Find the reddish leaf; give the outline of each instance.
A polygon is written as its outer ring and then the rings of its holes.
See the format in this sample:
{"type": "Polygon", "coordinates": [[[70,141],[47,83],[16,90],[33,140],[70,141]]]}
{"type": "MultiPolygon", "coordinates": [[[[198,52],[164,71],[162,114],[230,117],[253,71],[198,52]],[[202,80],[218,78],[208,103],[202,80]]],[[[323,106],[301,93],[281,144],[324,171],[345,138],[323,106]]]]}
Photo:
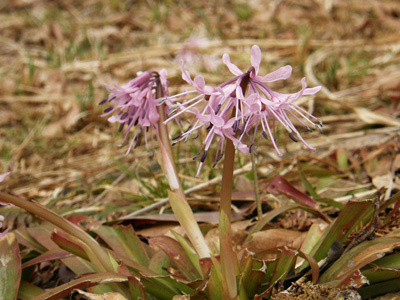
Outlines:
{"type": "Polygon", "coordinates": [[[132,300],[133,299],[146,299],[144,286],[141,283],[136,277],[128,277],[129,288],[132,300]]]}
{"type": "Polygon", "coordinates": [[[22,265],[22,269],[32,266],[36,264],[53,260],[63,259],[66,258],[74,256],[70,253],[66,251],[59,249],[53,249],[31,260],[26,262],[22,265]]]}
{"type": "Polygon", "coordinates": [[[270,181],[267,187],[268,191],[272,193],[280,193],[284,194],[293,199],[297,202],[304,204],[312,208],[317,208],[317,202],[302,192],[298,190],[293,186],[283,177],[279,175],[277,175],[270,181]]]}
{"type": "Polygon", "coordinates": [[[79,245],[75,243],[69,238],[66,235],[59,232],[54,232],[51,236],[52,241],[56,243],[59,247],[71,253],[84,259],[89,260],[89,259],[86,253],[83,248],[79,245]]]}
{"type": "MultiPolygon", "coordinates": [[[[213,262],[211,258],[203,258],[201,259],[200,260],[200,265],[203,277],[203,278],[207,278],[209,275],[211,271],[213,264],[213,262]]],[[[219,259],[219,257],[215,258],[213,259],[219,259]]]]}

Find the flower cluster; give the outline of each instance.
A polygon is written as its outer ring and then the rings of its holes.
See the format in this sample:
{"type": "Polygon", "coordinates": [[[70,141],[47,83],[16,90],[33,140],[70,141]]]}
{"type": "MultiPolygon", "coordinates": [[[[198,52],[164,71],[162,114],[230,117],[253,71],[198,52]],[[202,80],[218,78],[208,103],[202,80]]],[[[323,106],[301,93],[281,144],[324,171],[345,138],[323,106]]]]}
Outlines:
{"type": "MultiPolygon", "coordinates": [[[[104,111],[101,117],[109,116],[108,121],[112,123],[119,123],[119,131],[124,130],[124,138],[123,143],[125,142],[132,128],[136,125],[137,129],[132,139],[126,154],[130,153],[133,144],[135,148],[140,145],[142,136],[144,136],[146,148],[148,150],[148,135],[150,135],[154,150],[153,135],[158,133],[158,122],[160,117],[157,109],[157,105],[160,100],[156,95],[156,89],[161,89],[162,97],[167,96],[169,83],[166,79],[167,71],[164,69],[159,72],[138,72],[137,77],[120,87],[116,85],[112,87],[105,85],[107,90],[110,92],[109,96],[101,101],[99,105],[111,104],[104,111]]],[[[171,102],[164,100],[168,108],[171,102]]]]}
{"type": "MultiPolygon", "coordinates": [[[[276,144],[275,137],[275,128],[277,123],[281,123],[288,132],[291,139],[296,142],[300,140],[308,148],[315,151],[302,137],[297,129],[290,120],[296,119],[308,131],[312,130],[310,126],[320,129],[322,125],[321,121],[292,102],[304,95],[312,95],[319,91],[321,87],[308,88],[304,77],[302,81],[302,88],[299,92],[291,94],[282,94],[274,91],[266,84],[268,83],[289,78],[292,72],[292,67],[287,65],[265,76],[259,76],[258,73],[261,61],[261,49],[256,45],[252,47],[251,66],[245,73],[232,63],[228,54],[223,54],[223,61],[228,69],[236,76],[216,87],[206,86],[203,76],[197,76],[193,80],[181,61],[183,79],[196,89],[197,96],[180,104],[173,105],[167,122],[186,112],[194,114],[195,118],[186,131],[174,138],[175,144],[189,139],[192,134],[203,127],[207,127],[208,133],[199,154],[194,157],[195,159],[201,156],[200,165],[197,173],[197,177],[205,160],[212,141],[217,137],[218,143],[214,166],[222,159],[225,141],[227,138],[233,141],[237,149],[244,153],[249,153],[257,147],[263,137],[271,141],[278,155],[282,155],[276,144]],[[244,143],[244,136],[248,136],[251,142],[244,143]],[[259,129],[263,132],[256,134],[259,129]],[[254,133],[249,133],[254,128],[254,133]],[[196,108],[200,105],[200,109],[196,108]]],[[[186,96],[191,92],[185,92],[186,96]]]]}

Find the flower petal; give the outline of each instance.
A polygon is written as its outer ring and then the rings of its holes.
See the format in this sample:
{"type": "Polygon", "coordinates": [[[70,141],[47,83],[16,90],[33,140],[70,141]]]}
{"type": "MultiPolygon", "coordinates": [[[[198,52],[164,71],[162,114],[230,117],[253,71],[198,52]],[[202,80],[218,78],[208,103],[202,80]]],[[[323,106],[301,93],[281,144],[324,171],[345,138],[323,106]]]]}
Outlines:
{"type": "Polygon", "coordinates": [[[255,69],[256,74],[258,74],[259,68],[261,61],[261,51],[259,46],[258,45],[254,45],[252,48],[251,63],[252,65],[255,69]]]}
{"type": "Polygon", "coordinates": [[[193,109],[193,113],[197,114],[196,115],[196,118],[204,123],[210,122],[211,118],[211,116],[209,115],[202,115],[196,107],[194,108],[193,109]]]}
{"type": "Polygon", "coordinates": [[[222,59],[225,64],[231,72],[232,73],[235,75],[239,76],[240,75],[244,73],[237,67],[237,66],[232,63],[231,63],[229,54],[225,53],[222,59]]]}
{"type": "Polygon", "coordinates": [[[313,95],[317,93],[317,92],[321,90],[321,86],[317,86],[313,88],[307,88],[303,91],[303,95],[313,95]]]}
{"type": "Polygon", "coordinates": [[[273,82],[279,80],[283,80],[288,79],[291,75],[292,71],[292,67],[289,65],[285,65],[287,66],[282,67],[275,71],[264,76],[258,76],[256,77],[259,81],[264,82],[273,82]]]}
{"type": "Polygon", "coordinates": [[[12,167],[11,170],[8,172],[1,174],[0,175],[0,182],[2,182],[5,178],[11,174],[12,170],[12,167]]]}
{"type": "Polygon", "coordinates": [[[200,94],[210,95],[211,94],[215,92],[215,90],[213,87],[205,85],[205,81],[203,76],[198,75],[198,76],[195,77],[193,81],[193,85],[200,94]]]}
{"type": "Polygon", "coordinates": [[[217,115],[213,114],[211,116],[211,121],[213,125],[219,128],[223,127],[225,123],[224,119],[221,117],[217,115]]]}
{"type": "Polygon", "coordinates": [[[191,78],[190,74],[184,67],[184,61],[182,60],[180,60],[181,67],[182,73],[182,78],[189,84],[193,86],[193,82],[191,78]]]}

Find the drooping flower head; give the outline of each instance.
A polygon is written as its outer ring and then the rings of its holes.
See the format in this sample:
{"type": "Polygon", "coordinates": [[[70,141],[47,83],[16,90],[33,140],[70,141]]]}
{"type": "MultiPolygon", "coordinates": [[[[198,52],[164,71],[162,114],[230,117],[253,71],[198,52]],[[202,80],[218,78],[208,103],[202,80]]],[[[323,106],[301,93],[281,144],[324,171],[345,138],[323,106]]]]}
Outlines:
{"type": "MultiPolygon", "coordinates": [[[[146,148],[148,150],[148,136],[150,136],[154,149],[153,138],[154,134],[158,134],[158,122],[160,118],[157,105],[160,100],[156,93],[157,88],[162,90],[162,97],[167,96],[169,83],[166,79],[167,71],[163,68],[159,73],[155,72],[138,72],[137,77],[120,87],[114,84],[114,87],[105,85],[110,94],[107,98],[104,99],[98,104],[103,105],[109,104],[110,106],[105,109],[101,117],[109,116],[108,121],[112,123],[119,123],[119,131],[124,130],[124,138],[123,143],[126,141],[132,128],[136,128],[135,132],[126,154],[130,152],[132,146],[136,147],[140,145],[142,136],[144,136],[146,148]]],[[[167,100],[163,100],[168,108],[172,104],[167,100]]]]}
{"type": "Polygon", "coordinates": [[[274,91],[266,84],[279,80],[284,80],[290,77],[292,72],[292,67],[288,65],[264,76],[258,76],[261,59],[261,49],[256,45],[252,47],[251,66],[245,73],[231,62],[228,54],[224,54],[222,60],[228,68],[235,76],[217,87],[207,86],[203,77],[197,76],[192,80],[190,75],[181,62],[183,79],[195,88],[197,96],[181,104],[175,104],[167,122],[183,113],[188,112],[195,115],[195,119],[186,131],[175,138],[175,143],[188,140],[192,133],[205,126],[208,132],[200,152],[194,159],[201,155],[201,160],[197,175],[198,176],[211,144],[214,137],[218,137],[219,141],[214,166],[222,157],[225,138],[231,139],[238,150],[244,153],[252,151],[255,147],[255,140],[258,135],[259,141],[263,137],[271,141],[278,155],[282,155],[275,142],[275,127],[278,122],[284,126],[292,140],[297,141],[296,137],[302,141],[305,146],[312,150],[316,150],[305,142],[291,120],[295,119],[303,125],[305,129],[311,130],[310,125],[320,128],[319,120],[292,102],[304,95],[312,95],[319,91],[321,87],[307,88],[305,78],[302,79],[302,88],[299,92],[291,94],[282,94],[274,91]],[[250,142],[245,143],[243,137],[248,136],[253,128],[254,132],[250,138],[250,142]],[[258,128],[261,128],[262,133],[257,135],[258,128]]]}

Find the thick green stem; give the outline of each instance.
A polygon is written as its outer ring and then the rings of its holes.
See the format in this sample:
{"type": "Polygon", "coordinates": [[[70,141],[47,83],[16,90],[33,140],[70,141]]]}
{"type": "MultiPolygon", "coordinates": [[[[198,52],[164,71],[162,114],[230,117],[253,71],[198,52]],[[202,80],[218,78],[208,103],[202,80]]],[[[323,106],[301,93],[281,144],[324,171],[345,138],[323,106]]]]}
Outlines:
{"type": "Polygon", "coordinates": [[[256,200],[256,206],[257,210],[258,220],[261,220],[262,216],[262,208],[261,203],[259,186],[258,182],[257,165],[255,155],[255,151],[254,149],[251,153],[252,168],[253,172],[254,182],[254,188],[256,200]]]}
{"type": "MultiPolygon", "coordinates": [[[[171,144],[170,143],[167,126],[164,124],[165,116],[164,105],[159,105],[158,110],[160,118],[159,121],[159,132],[158,136],[162,159],[162,166],[168,182],[173,193],[170,197],[171,206],[181,225],[184,229],[193,246],[201,258],[206,257],[210,257],[210,252],[203,235],[196,221],[190,206],[187,201],[184,191],[180,182],[176,166],[174,162],[171,144]],[[173,196],[175,193],[178,197],[173,196]]],[[[160,98],[164,97],[161,84],[157,84],[156,89],[156,98],[160,98]]]]}

